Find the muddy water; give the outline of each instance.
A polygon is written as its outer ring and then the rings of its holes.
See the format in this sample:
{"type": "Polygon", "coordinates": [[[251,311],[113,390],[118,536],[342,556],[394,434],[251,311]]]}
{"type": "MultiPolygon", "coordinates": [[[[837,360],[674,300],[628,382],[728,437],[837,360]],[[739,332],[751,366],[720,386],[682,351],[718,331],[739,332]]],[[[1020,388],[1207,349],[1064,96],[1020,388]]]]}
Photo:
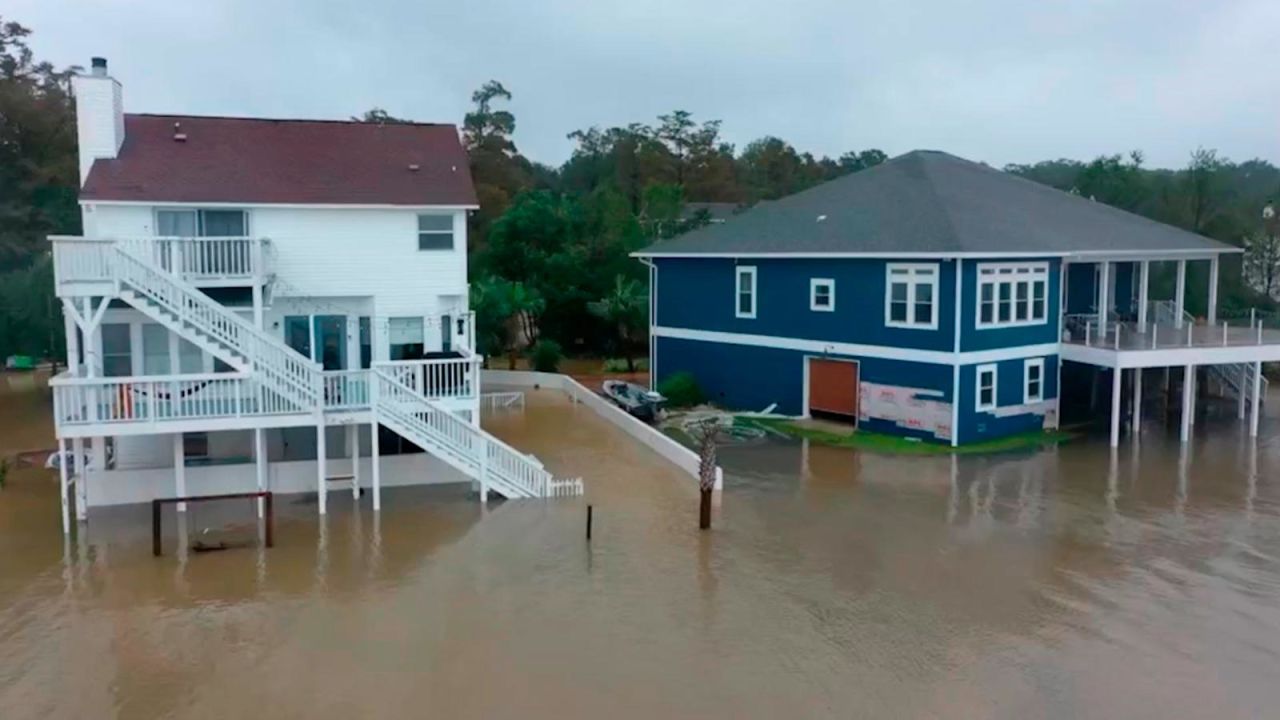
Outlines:
{"type": "MultiPolygon", "coordinates": [[[[1280,443],[1266,439],[1255,449],[1229,424],[1198,427],[1202,437],[1185,456],[1152,425],[1138,450],[1082,442],[1053,452],[993,458],[891,458],[791,443],[724,449],[727,489],[710,534],[696,531],[696,496],[692,484],[579,407],[539,392],[523,414],[494,415],[486,425],[562,474],[583,474],[596,511],[595,540],[583,542],[584,501],[496,503],[485,511],[459,487],[387,492],[380,518],[338,494],[326,521],[316,521],[314,500],[292,499],[279,509],[277,546],[200,555],[181,552],[174,517],[166,517],[167,556],[152,559],[145,511],[97,512],[83,534],[64,546],[58,525],[54,484],[45,471],[21,470],[0,496],[0,717],[386,717],[1003,717],[1273,717],[1280,697],[1280,443]]],[[[228,506],[188,517],[187,532],[231,524],[223,533],[255,533],[245,509],[228,506]]]]}

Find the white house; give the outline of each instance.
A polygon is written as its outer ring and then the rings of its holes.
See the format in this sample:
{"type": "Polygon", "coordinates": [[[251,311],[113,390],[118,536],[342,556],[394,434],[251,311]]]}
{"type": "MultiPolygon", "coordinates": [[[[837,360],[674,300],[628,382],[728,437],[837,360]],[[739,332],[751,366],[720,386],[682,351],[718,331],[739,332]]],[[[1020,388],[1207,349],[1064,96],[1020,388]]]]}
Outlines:
{"type": "Polygon", "coordinates": [[[336,481],[355,493],[368,486],[377,510],[382,484],[469,481],[510,498],[580,493],[579,480],[556,480],[537,462],[479,429],[480,359],[474,351],[474,321],[468,307],[466,213],[478,204],[455,126],[125,114],[120,83],[108,75],[106,60],[93,58],[91,74],[75,77],[84,237],[52,237],[57,291],[66,311],[67,371],[52,379],[57,437],[64,452],[88,462],[62,463],[64,529],[71,491],[81,520],[90,507],[173,497],[262,491],[319,493],[319,512],[326,512],[326,487],[336,481]]]}

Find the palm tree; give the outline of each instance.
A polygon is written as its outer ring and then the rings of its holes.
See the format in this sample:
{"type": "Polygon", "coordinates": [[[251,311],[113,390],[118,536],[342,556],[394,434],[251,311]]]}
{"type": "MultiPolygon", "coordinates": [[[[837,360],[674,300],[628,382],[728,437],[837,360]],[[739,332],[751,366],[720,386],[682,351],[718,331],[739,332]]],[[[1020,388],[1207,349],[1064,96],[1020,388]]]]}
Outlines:
{"type": "Polygon", "coordinates": [[[614,287],[610,293],[599,300],[588,302],[588,308],[590,312],[613,326],[616,333],[613,340],[617,351],[625,357],[629,374],[635,372],[635,367],[633,350],[638,343],[639,330],[644,326],[648,302],[648,293],[638,281],[617,274],[614,287]]]}

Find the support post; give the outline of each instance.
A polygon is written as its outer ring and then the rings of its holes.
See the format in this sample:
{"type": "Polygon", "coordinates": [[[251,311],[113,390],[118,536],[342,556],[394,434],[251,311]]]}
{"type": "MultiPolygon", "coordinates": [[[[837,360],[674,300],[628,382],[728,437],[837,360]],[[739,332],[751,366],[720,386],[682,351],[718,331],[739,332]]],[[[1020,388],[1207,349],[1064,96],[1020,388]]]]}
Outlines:
{"type": "Polygon", "coordinates": [[[480,499],[482,505],[487,505],[489,482],[488,474],[489,472],[488,468],[489,464],[488,459],[488,441],[482,439],[480,445],[481,452],[479,485],[480,499]]]}
{"type": "Polygon", "coordinates": [[[374,511],[379,511],[381,506],[380,495],[380,457],[378,423],[376,420],[371,424],[371,457],[372,475],[373,507],[374,511]]]}
{"type": "Polygon", "coordinates": [[[1131,431],[1135,440],[1140,436],[1141,426],[1142,394],[1143,368],[1134,368],[1132,371],[1133,375],[1132,416],[1131,431]]]}
{"type": "Polygon", "coordinates": [[[352,469],[351,487],[353,499],[358,500],[360,492],[359,453],[359,449],[358,445],[359,441],[358,426],[353,424],[348,427],[348,438],[350,446],[350,453],[352,469]]]}
{"type": "Polygon", "coordinates": [[[323,516],[327,513],[327,455],[325,426],[322,422],[316,425],[317,433],[317,475],[318,509],[319,514],[323,516]]]}
{"type": "Polygon", "coordinates": [[[87,519],[87,508],[83,502],[84,492],[83,488],[86,482],[86,467],[87,461],[83,438],[74,438],[72,442],[73,454],[72,462],[76,472],[75,479],[76,505],[76,516],[78,521],[83,521],[87,519]]]}
{"type": "Polygon", "coordinates": [[[1112,397],[1110,435],[1110,444],[1113,448],[1118,446],[1120,430],[1120,419],[1122,380],[1123,369],[1117,367],[1113,369],[1112,388],[1112,397]]]}
{"type": "Polygon", "coordinates": [[[1144,333],[1147,331],[1148,309],[1149,302],[1148,298],[1149,292],[1149,261],[1144,260],[1138,264],[1139,276],[1138,324],[1139,333],[1144,333]]]}
{"type": "Polygon", "coordinates": [[[253,316],[254,325],[259,329],[264,329],[264,303],[262,287],[259,280],[255,278],[252,290],[253,316]]]}
{"type": "Polygon", "coordinates": [[[1207,310],[1207,321],[1210,326],[1216,324],[1218,289],[1219,259],[1216,254],[1210,259],[1207,310]]]}
{"type": "Polygon", "coordinates": [[[1256,438],[1258,433],[1261,399],[1261,373],[1262,371],[1261,362],[1255,362],[1253,365],[1253,374],[1252,403],[1250,425],[1250,436],[1256,438]]]}
{"type": "Polygon", "coordinates": [[[69,461],[67,453],[66,439],[58,438],[60,498],[62,527],[65,536],[70,533],[69,498],[68,494],[69,488],[69,461]]]}
{"type": "MultiPolygon", "coordinates": [[[[183,442],[183,435],[175,432],[172,437],[176,495],[181,498],[187,496],[185,478],[185,452],[183,442]]],[[[175,509],[179,512],[186,512],[187,504],[180,501],[175,509]]]]}
{"type": "Polygon", "coordinates": [[[1184,368],[1182,408],[1180,423],[1180,441],[1185,444],[1190,440],[1191,417],[1194,410],[1194,402],[1193,387],[1195,366],[1189,364],[1184,368]]]}
{"type": "Polygon", "coordinates": [[[1111,286],[1110,277],[1111,265],[1110,261],[1102,261],[1100,267],[1098,297],[1098,312],[1100,324],[1100,336],[1105,337],[1106,327],[1110,312],[1111,302],[1110,292],[1111,286]]]}
{"type": "Polygon", "coordinates": [[[80,369],[79,333],[71,312],[66,311],[70,305],[69,301],[64,300],[64,327],[66,343],[66,350],[67,370],[73,375],[80,375],[80,369]]]}
{"type": "MultiPolygon", "coordinates": [[[[255,428],[254,433],[254,453],[256,469],[256,480],[257,492],[265,492],[267,483],[268,462],[265,438],[265,431],[261,428],[255,428]]],[[[259,519],[264,516],[264,502],[260,497],[256,504],[259,519]]]]}
{"type": "Polygon", "coordinates": [[[1174,324],[1177,329],[1183,327],[1184,317],[1186,274],[1186,260],[1177,260],[1174,319],[1174,324]]]}
{"type": "Polygon", "coordinates": [[[1237,386],[1237,414],[1239,420],[1245,420],[1246,401],[1247,397],[1250,365],[1246,363],[1240,363],[1240,375],[1237,386]]]}

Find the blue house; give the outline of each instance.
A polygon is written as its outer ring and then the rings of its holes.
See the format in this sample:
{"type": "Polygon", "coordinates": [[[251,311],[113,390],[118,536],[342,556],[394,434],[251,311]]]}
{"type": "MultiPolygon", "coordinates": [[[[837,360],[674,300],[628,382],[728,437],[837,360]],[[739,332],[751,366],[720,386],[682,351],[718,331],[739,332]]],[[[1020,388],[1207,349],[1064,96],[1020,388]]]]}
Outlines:
{"type": "Polygon", "coordinates": [[[1219,257],[1239,249],[941,152],[914,151],[872,168],[754,208],[635,253],[649,267],[651,314],[650,369],[655,386],[677,372],[691,372],[710,399],[729,408],[844,417],[869,430],[958,445],[1057,426],[1064,364],[1080,366],[1093,385],[1101,377],[1111,389],[1112,441],[1118,443],[1123,395],[1136,428],[1140,426],[1143,374],[1153,368],[1177,368],[1186,379],[1184,437],[1189,433],[1197,378],[1235,390],[1242,410],[1262,382],[1260,362],[1280,359],[1280,338],[1245,321],[1221,324],[1215,316],[1219,257]],[[1183,309],[1187,263],[1209,264],[1209,317],[1191,320],[1183,309]],[[1149,300],[1151,263],[1176,263],[1177,295],[1169,300],[1149,300]]]}

